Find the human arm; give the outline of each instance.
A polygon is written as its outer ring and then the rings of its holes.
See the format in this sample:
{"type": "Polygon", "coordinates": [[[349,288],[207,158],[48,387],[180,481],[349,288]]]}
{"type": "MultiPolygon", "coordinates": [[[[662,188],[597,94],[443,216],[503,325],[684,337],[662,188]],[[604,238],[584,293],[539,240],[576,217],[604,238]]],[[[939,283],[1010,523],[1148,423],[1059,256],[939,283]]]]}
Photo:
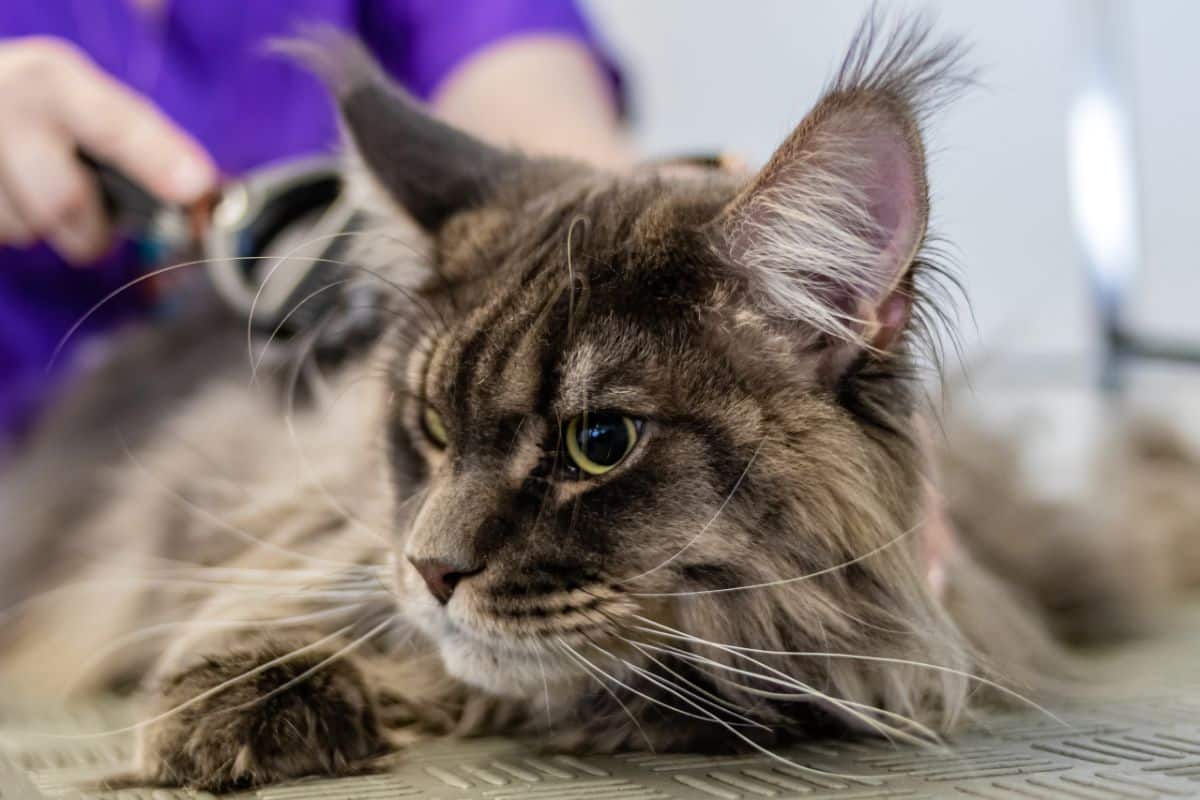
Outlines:
{"type": "Polygon", "coordinates": [[[604,166],[619,167],[631,162],[634,150],[620,124],[613,88],[590,49],[577,39],[551,35],[528,35],[501,41],[469,58],[448,75],[431,99],[434,112],[450,122],[502,145],[514,145],[533,153],[572,156],[604,166]]]}

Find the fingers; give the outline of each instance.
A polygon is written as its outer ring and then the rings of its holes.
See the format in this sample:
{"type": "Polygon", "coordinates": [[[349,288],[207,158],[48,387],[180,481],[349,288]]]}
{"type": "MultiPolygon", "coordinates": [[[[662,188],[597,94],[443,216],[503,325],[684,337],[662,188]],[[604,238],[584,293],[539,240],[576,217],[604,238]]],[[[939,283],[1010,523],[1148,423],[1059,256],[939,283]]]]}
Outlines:
{"type": "Polygon", "coordinates": [[[32,244],[36,238],[29,227],[8,198],[0,184],[0,243],[18,247],[26,247],[32,244]]]}
{"type": "Polygon", "coordinates": [[[217,172],[210,159],[200,145],[148,101],[101,71],[83,56],[74,54],[59,62],[52,74],[52,83],[57,90],[56,119],[86,151],[117,168],[161,198],[172,202],[191,203],[215,186],[217,172]]]}
{"type": "Polygon", "coordinates": [[[88,264],[104,254],[110,242],[110,234],[95,186],[84,168],[74,156],[73,148],[60,137],[37,129],[20,128],[10,130],[0,143],[0,185],[13,220],[10,224],[17,235],[3,237],[15,243],[34,238],[44,239],[72,264],[88,264]]]}
{"type": "Polygon", "coordinates": [[[43,237],[69,261],[85,264],[103,253],[111,238],[93,177],[76,159],[79,148],[116,168],[167,202],[193,203],[214,186],[217,173],[209,157],[195,141],[145,99],[102,71],[84,53],[65,41],[37,36],[0,41],[0,182],[0,243],[22,245],[43,237]]]}

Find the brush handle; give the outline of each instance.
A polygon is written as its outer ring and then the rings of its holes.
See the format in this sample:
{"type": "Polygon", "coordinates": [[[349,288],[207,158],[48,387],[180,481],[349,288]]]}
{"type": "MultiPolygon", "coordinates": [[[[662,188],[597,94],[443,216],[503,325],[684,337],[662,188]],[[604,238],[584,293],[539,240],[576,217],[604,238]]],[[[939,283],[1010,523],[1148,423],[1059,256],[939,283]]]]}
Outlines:
{"type": "Polygon", "coordinates": [[[78,158],[92,173],[100,191],[104,209],[110,221],[121,232],[136,236],[144,232],[165,205],[147,190],[119,170],[83,151],[78,151],[78,158]]]}

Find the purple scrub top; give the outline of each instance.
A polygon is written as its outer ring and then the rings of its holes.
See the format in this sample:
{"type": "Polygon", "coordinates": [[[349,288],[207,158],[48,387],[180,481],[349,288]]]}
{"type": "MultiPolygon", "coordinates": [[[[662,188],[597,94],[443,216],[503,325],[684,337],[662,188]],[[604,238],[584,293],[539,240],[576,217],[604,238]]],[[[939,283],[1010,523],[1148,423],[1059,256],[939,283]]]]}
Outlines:
{"type": "MultiPolygon", "coordinates": [[[[164,0],[158,12],[141,11],[133,0],[0,0],[0,39],[44,34],[70,40],[87,52],[102,68],[149,98],[206,146],[222,172],[233,175],[280,158],[332,151],[338,145],[335,119],[328,98],[316,80],[290,61],[267,53],[263,43],[273,37],[292,34],[304,23],[328,23],[361,36],[395,77],[417,96],[427,99],[455,67],[480,49],[511,36],[542,33],[572,37],[588,45],[605,65],[592,32],[574,4],[568,0],[164,0]]],[[[64,368],[47,375],[46,365],[62,334],[99,299],[139,274],[141,268],[125,245],[95,268],[71,269],[44,245],[23,251],[0,246],[0,452],[26,428],[48,401],[64,368]]],[[[148,312],[154,300],[147,291],[135,288],[107,303],[72,340],[72,350],[88,338],[148,312]]],[[[70,364],[70,351],[56,363],[70,364]]]]}

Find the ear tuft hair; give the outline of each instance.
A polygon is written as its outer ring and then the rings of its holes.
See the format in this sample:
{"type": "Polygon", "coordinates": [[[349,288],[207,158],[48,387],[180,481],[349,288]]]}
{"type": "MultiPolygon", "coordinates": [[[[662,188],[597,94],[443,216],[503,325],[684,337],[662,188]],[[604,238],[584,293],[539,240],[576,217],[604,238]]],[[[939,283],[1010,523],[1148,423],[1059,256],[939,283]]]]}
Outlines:
{"type": "Polygon", "coordinates": [[[812,339],[835,340],[886,351],[904,329],[912,314],[914,266],[925,238],[928,215],[925,156],[919,128],[926,117],[974,81],[962,65],[965,49],[955,40],[931,45],[930,23],[924,16],[888,26],[875,9],[861,25],[838,72],[816,106],[719,220],[718,249],[743,271],[768,314],[799,323],[812,339]]]}
{"type": "Polygon", "coordinates": [[[492,146],[433,117],[389,78],[360,41],[327,25],[304,29],[301,38],[273,42],[273,49],[298,59],[321,77],[335,95],[346,129],[364,164],[383,188],[427,231],[436,231],[451,214],[481,204],[498,183],[515,173],[525,163],[519,155],[492,146]]]}
{"type": "Polygon", "coordinates": [[[924,123],[929,117],[977,83],[976,71],[965,64],[968,50],[964,42],[954,37],[933,43],[933,22],[928,14],[917,14],[890,24],[877,6],[872,8],[855,33],[837,73],[825,91],[825,95],[863,92],[891,97],[908,109],[918,123],[924,123]]]}
{"type": "Polygon", "coordinates": [[[268,52],[289,57],[316,75],[338,99],[352,92],[354,88],[386,80],[376,61],[360,40],[351,34],[330,25],[298,25],[295,36],[273,38],[267,42],[268,52]]]}

